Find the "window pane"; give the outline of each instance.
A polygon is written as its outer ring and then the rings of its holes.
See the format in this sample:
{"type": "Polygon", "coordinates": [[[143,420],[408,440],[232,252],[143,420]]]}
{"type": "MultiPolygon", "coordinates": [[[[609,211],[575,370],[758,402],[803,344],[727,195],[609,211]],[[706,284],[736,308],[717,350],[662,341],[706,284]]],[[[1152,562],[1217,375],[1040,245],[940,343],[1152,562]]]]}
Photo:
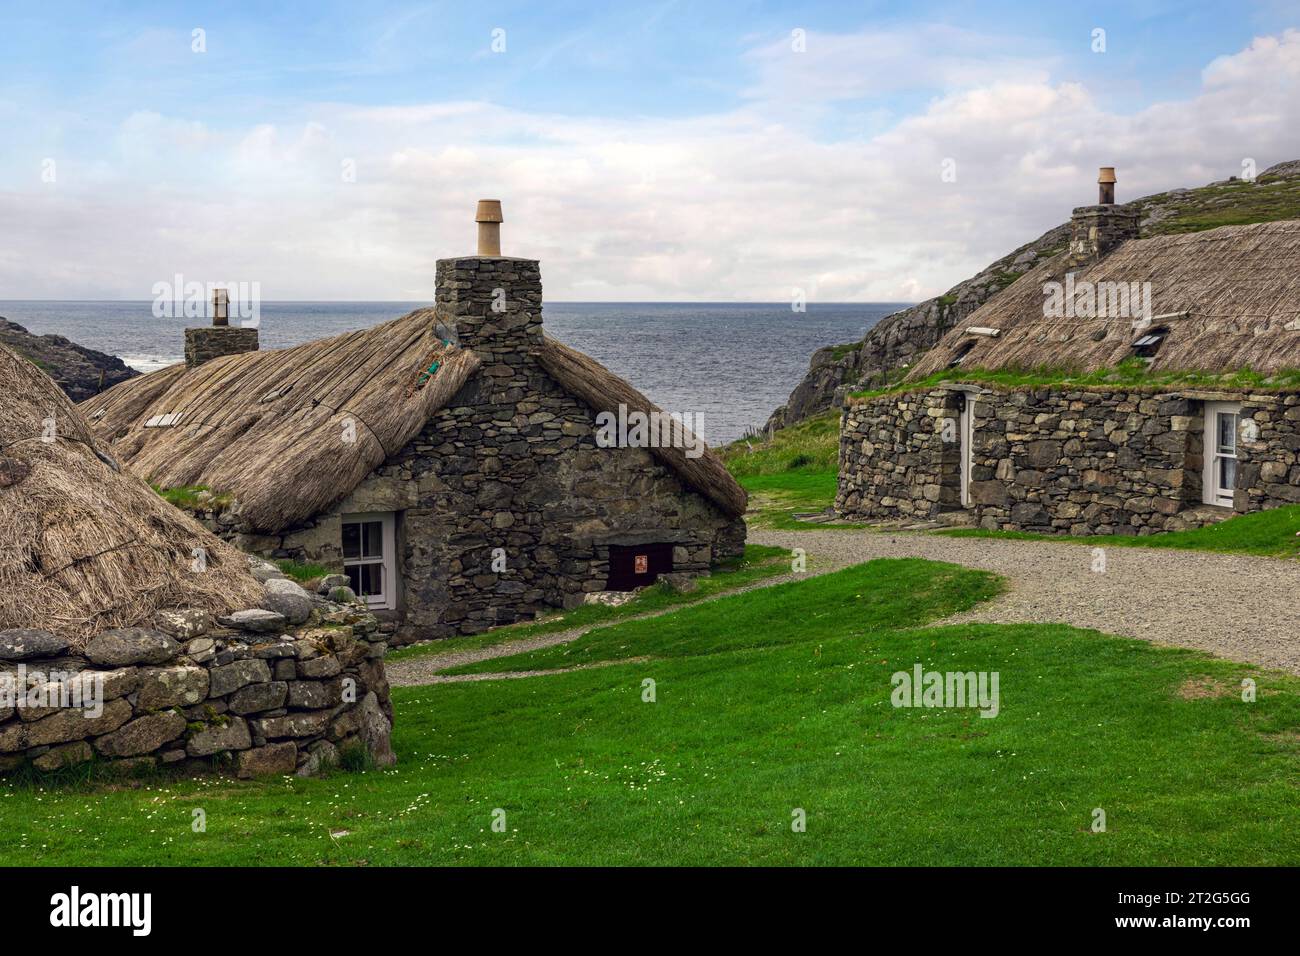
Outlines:
{"type": "Polygon", "coordinates": [[[346,566],[345,570],[350,581],[350,586],[357,595],[363,597],[374,595],[379,595],[383,593],[383,566],[379,564],[346,566]]]}
{"type": "Polygon", "coordinates": [[[362,557],[383,557],[383,527],[382,522],[374,522],[367,522],[361,526],[363,535],[362,542],[362,557]]]}
{"type": "Polygon", "coordinates": [[[1221,453],[1234,454],[1236,449],[1236,437],[1238,418],[1237,414],[1219,413],[1217,417],[1218,425],[1218,448],[1221,453]]]}
{"type": "Polygon", "coordinates": [[[360,525],[353,523],[343,525],[342,532],[343,555],[345,559],[360,557],[360,525]]]}
{"type": "Polygon", "coordinates": [[[1228,495],[1232,494],[1235,488],[1237,463],[1236,459],[1228,458],[1223,458],[1219,460],[1220,468],[1220,490],[1228,495]]]}

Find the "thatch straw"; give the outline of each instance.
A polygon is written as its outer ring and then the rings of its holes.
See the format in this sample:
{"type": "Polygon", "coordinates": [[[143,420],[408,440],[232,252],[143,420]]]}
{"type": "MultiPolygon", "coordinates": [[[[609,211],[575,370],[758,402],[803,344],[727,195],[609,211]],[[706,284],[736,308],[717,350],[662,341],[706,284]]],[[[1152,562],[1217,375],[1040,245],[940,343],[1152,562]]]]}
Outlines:
{"type": "Polygon", "coordinates": [[[80,415],[60,389],[29,361],[0,346],[0,380],[4,400],[0,404],[0,629],[31,627],[52,631],[79,642],[107,628],[150,624],[159,609],[196,608],[219,614],[254,606],[263,592],[250,573],[246,558],[154,493],[143,481],[108,464],[80,415]],[[196,549],[201,549],[204,565],[196,565],[196,549]]]}
{"type": "Polygon", "coordinates": [[[124,383],[83,404],[97,435],[111,442],[111,452],[152,483],[168,488],[204,486],[237,500],[241,529],[275,533],[320,513],[344,498],[374,469],[414,438],[432,415],[452,397],[480,365],[474,353],[445,346],[435,335],[436,311],[422,309],[382,325],[286,349],[227,356],[192,369],[177,365],[124,383]],[[145,427],[152,418],[179,413],[179,423],[168,427],[145,427]],[[441,366],[422,383],[421,373],[436,360],[441,366]]]}
{"type": "MultiPolygon", "coordinates": [[[[1300,366],[1300,330],[1285,328],[1300,318],[1300,219],[1223,228],[1200,232],[1127,241],[1099,262],[1074,273],[1076,289],[1084,283],[1150,283],[1152,316],[1182,313],[1187,315],[1158,319],[1151,327],[1168,326],[1169,333],[1150,364],[1151,370],[1223,372],[1250,368],[1265,375],[1300,366]]],[[[917,379],[943,369],[964,343],[975,343],[961,363],[965,368],[1054,368],[1090,371],[1113,366],[1133,355],[1133,318],[1044,317],[1044,283],[1065,281],[1064,254],[1039,264],[960,323],[919,361],[908,378],[917,379]],[[967,334],[967,327],[999,328],[996,339],[967,334]]]]}
{"type": "MultiPolygon", "coordinates": [[[[654,403],[624,380],[588,356],[547,337],[538,356],[539,363],[564,388],[584,401],[595,410],[617,413],[619,405],[625,405],[629,411],[639,411],[648,414],[661,411],[654,403]]],[[[648,450],[660,461],[679,475],[685,483],[712,500],[726,513],[732,516],[743,515],[747,505],[747,494],[714,453],[706,448],[703,454],[695,458],[686,457],[685,447],[694,447],[696,439],[687,432],[682,447],[652,447],[648,450]]]]}

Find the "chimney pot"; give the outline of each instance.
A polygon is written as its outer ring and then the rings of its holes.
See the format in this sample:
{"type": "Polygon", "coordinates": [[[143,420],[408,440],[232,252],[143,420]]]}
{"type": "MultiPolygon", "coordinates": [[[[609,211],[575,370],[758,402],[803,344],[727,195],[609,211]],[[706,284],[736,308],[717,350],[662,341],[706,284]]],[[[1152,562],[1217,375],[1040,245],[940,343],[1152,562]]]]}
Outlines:
{"type": "Polygon", "coordinates": [[[1115,185],[1117,181],[1114,167],[1100,167],[1098,180],[1099,188],[1099,204],[1108,205],[1115,203],[1115,185]]]}
{"type": "Polygon", "coordinates": [[[228,291],[224,289],[214,289],[212,295],[212,314],[214,326],[228,326],[228,291]]]}
{"type": "Polygon", "coordinates": [[[501,257],[500,230],[503,218],[500,200],[478,200],[475,219],[478,224],[478,244],[477,255],[484,257],[501,257]]]}

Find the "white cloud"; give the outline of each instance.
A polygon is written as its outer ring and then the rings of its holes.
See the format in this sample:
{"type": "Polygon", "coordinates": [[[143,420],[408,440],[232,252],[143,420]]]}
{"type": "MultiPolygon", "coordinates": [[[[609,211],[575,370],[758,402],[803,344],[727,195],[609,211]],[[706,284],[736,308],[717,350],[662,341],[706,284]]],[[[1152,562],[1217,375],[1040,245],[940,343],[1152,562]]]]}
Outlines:
{"type": "MultiPolygon", "coordinates": [[[[1076,83],[1052,82],[1032,61],[1015,61],[1005,74],[977,64],[977,39],[961,35],[927,61],[921,52],[936,35],[897,36],[897,43],[933,81],[955,87],[874,136],[826,136],[790,113],[779,84],[789,81],[815,112],[888,84],[879,63],[860,58],[863,38],[809,37],[834,54],[761,71],[754,97],[730,113],[682,119],[605,119],[519,112],[488,102],[449,102],[370,108],[324,103],[305,113],[311,120],[217,131],[187,118],[137,112],[120,123],[114,162],[100,162],[85,176],[74,161],[61,165],[57,184],[41,184],[36,174],[0,193],[0,217],[8,226],[9,254],[0,259],[0,297],[146,297],[153,282],[176,273],[260,281],[266,298],[432,299],[434,259],[472,250],[474,200],[492,196],[505,202],[504,251],[542,259],[548,298],[783,301],[799,286],[823,301],[915,299],[938,293],[1094,200],[1096,166],[1117,165],[1122,199],[1235,174],[1246,156],[1265,166],[1300,154],[1300,32],[1289,31],[1207,64],[1199,94],[1126,114],[1076,83]],[[945,158],[956,162],[956,182],[940,181],[945,158]],[[342,160],[355,160],[356,182],[341,176],[342,160]]],[[[776,55],[769,45],[753,53],[760,64],[776,55]]]]}

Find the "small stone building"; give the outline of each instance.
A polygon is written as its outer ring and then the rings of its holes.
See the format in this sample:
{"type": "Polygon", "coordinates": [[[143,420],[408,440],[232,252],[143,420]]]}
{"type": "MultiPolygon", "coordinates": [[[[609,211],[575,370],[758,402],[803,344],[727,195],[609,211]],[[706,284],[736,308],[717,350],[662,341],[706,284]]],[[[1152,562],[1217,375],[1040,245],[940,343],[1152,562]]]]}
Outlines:
{"type": "Polygon", "coordinates": [[[435,304],[382,325],[289,349],[251,352],[162,369],[113,389],[82,406],[98,435],[127,466],[161,488],[208,488],[195,508],[211,528],[243,549],[271,558],[290,558],[342,569],[378,616],[396,622],[398,642],[477,631],[582,603],[591,592],[631,589],[668,573],[704,574],[715,563],[744,553],[746,495],[715,455],[628,384],[600,364],[543,334],[539,262],[489,254],[438,261],[435,304]],[[597,414],[620,410],[660,417],[665,426],[652,436],[607,448],[598,438],[597,414]]]}
{"type": "Polygon", "coordinates": [[[1037,264],[950,332],[918,362],[900,386],[884,394],[847,398],[842,417],[837,513],[856,519],[932,519],[945,515],[986,528],[1079,534],[1143,534],[1198,526],[1238,513],[1300,502],[1300,246],[1300,220],[1225,227],[1187,234],[1140,238],[1138,210],[1113,203],[1113,172],[1102,171],[1102,203],[1074,210],[1069,247],[1037,264]],[[1033,372],[1037,386],[997,385],[973,371],[1033,372]]]}

